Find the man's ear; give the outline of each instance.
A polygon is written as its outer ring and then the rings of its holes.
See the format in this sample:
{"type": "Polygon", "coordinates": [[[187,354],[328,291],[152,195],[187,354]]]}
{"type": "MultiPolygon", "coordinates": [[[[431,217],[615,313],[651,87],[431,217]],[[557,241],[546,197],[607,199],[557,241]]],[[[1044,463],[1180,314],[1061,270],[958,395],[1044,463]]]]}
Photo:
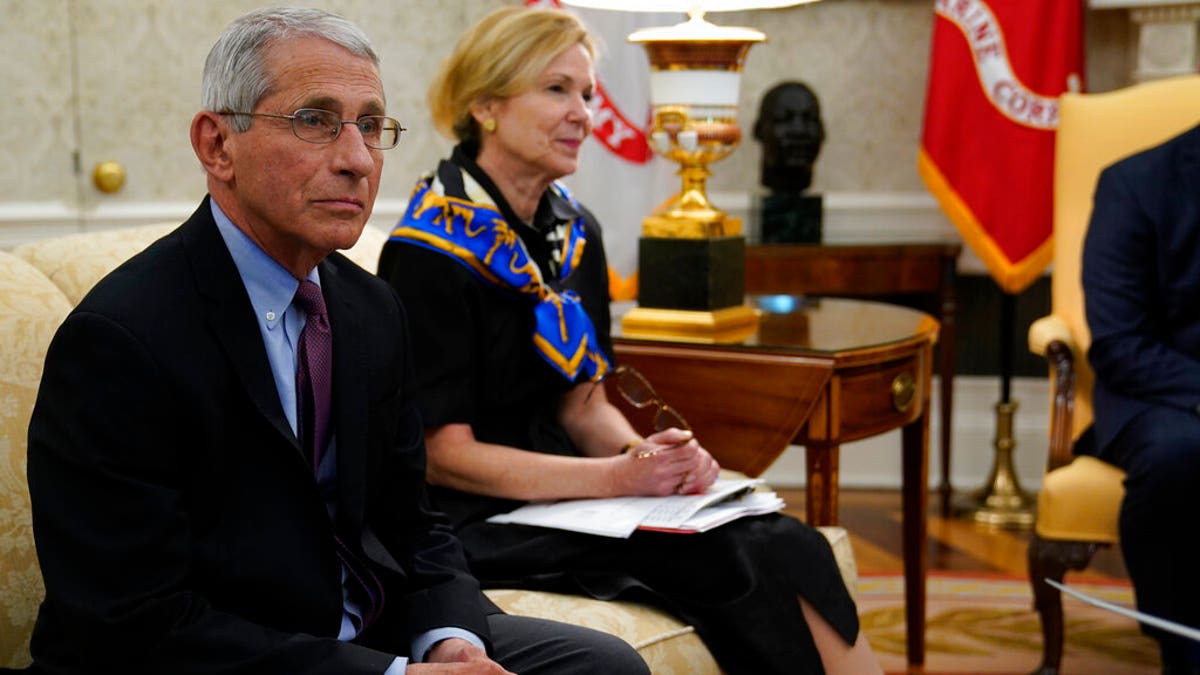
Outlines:
{"type": "Polygon", "coordinates": [[[228,144],[232,131],[221,115],[211,111],[201,111],[194,116],[190,129],[190,136],[194,152],[207,173],[217,180],[228,181],[233,178],[233,163],[228,144]]]}

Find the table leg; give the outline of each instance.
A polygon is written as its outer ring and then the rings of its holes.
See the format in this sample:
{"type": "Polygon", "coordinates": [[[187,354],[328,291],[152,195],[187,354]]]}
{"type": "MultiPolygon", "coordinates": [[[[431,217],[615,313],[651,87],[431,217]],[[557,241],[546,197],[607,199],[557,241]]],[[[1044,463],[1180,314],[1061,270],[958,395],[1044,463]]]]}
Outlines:
{"type": "Polygon", "coordinates": [[[940,498],[942,518],[950,517],[952,495],[951,476],[951,453],[953,385],[955,367],[956,319],[956,292],[955,287],[957,256],[946,256],[943,261],[944,267],[942,277],[939,316],[941,326],[939,334],[938,347],[941,362],[939,366],[940,384],[940,444],[941,482],[938,488],[940,498]]]}
{"type": "Polygon", "coordinates": [[[821,445],[809,444],[805,446],[806,466],[806,521],[813,526],[836,526],[838,522],[838,493],[840,445],[821,445]]]}
{"type": "Polygon", "coordinates": [[[926,560],[928,485],[928,445],[929,427],[928,412],[924,412],[917,420],[903,427],[902,438],[903,481],[902,488],[903,536],[907,652],[909,665],[920,665],[924,663],[925,649],[926,591],[926,560]]]}

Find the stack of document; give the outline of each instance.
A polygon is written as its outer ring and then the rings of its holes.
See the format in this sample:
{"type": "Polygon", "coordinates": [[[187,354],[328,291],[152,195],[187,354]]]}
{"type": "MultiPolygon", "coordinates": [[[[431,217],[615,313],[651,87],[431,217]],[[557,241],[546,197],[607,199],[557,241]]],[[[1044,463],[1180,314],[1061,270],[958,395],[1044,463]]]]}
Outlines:
{"type": "Polygon", "coordinates": [[[776,512],[784,508],[784,501],[773,492],[762,489],[761,479],[726,480],[721,478],[703,494],[656,497],[627,497],[600,499],[585,499],[532,503],[511,512],[490,517],[487,522],[527,525],[561,529],[609,537],[627,538],[637,529],[663,532],[688,533],[703,532],[742,517],[776,512]]]}

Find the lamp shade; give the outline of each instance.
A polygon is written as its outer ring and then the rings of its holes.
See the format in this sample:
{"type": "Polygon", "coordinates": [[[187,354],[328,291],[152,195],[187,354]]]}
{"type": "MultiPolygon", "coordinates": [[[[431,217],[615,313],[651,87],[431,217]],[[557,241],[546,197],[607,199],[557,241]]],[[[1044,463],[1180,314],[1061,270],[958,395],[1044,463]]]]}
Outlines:
{"type": "Polygon", "coordinates": [[[689,13],[697,10],[707,12],[735,11],[780,8],[813,2],[817,0],[560,0],[564,4],[599,9],[645,12],[670,12],[675,11],[689,13]]]}

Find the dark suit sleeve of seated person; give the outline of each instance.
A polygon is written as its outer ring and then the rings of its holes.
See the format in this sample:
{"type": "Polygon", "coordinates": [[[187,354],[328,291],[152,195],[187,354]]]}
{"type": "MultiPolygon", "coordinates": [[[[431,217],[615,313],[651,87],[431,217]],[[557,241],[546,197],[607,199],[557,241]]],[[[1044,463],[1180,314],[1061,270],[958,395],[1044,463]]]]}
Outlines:
{"type": "MultiPolygon", "coordinates": [[[[464,628],[489,642],[489,631],[482,614],[498,612],[482,595],[478,581],[469,572],[465,553],[447,518],[430,503],[425,477],[426,466],[423,428],[413,396],[415,383],[413,371],[411,343],[407,329],[402,325],[392,335],[402,335],[400,355],[404,361],[403,374],[404,392],[399,406],[389,399],[369,413],[373,424],[389,428],[382,438],[389,439],[378,456],[379,463],[366,465],[365,478],[368,484],[366,509],[368,513],[364,546],[371,552],[378,551],[380,558],[398,561],[408,590],[385,612],[380,628],[367,636],[403,632],[405,649],[416,636],[426,631],[446,627],[464,628]]],[[[389,302],[400,308],[396,295],[388,288],[389,302]]]]}
{"type": "Polygon", "coordinates": [[[460,547],[425,508],[421,435],[404,414],[406,349],[400,307],[390,289],[342,259],[322,264],[325,292],[332,298],[353,298],[353,312],[331,308],[335,323],[355,320],[353,337],[343,341],[355,369],[344,373],[348,386],[338,389],[338,451],[341,457],[338,533],[355,532],[386,588],[387,601],[380,621],[353,643],[336,640],[344,606],[339,565],[332,543],[333,528],[308,466],[287,426],[246,294],[213,225],[199,215],[103,282],[62,325],[50,348],[30,430],[29,477],[36,540],[47,592],[31,647],[40,672],[203,673],[382,673],[397,654],[406,656],[413,636],[436,626],[461,626],[489,639],[477,584],[465,573],[460,547]]]}
{"type": "Polygon", "coordinates": [[[1108,407],[1125,412],[1096,419],[1100,441],[1109,440],[1130,416],[1152,404],[1195,412],[1200,402],[1200,317],[1195,315],[1195,299],[1200,296],[1200,265],[1195,264],[1195,242],[1200,233],[1194,216],[1199,205],[1195,197],[1200,129],[1195,129],[1161,146],[1118,163],[1103,172],[1097,185],[1093,213],[1084,244],[1082,275],[1086,313],[1092,339],[1088,357],[1096,375],[1097,412],[1108,407]]]}
{"type": "MultiPolygon", "coordinates": [[[[1200,626],[1200,586],[1194,573],[1200,562],[1200,547],[1193,536],[1181,535],[1181,526],[1196,513],[1195,490],[1200,481],[1200,327],[1197,300],[1200,296],[1200,263],[1195,256],[1200,235],[1200,133],[1200,126],[1106,168],[1098,182],[1092,219],[1085,240],[1082,277],[1088,323],[1093,335],[1088,357],[1094,370],[1095,454],[1126,471],[1119,519],[1121,551],[1133,583],[1138,610],[1189,626],[1200,626]]],[[[1163,672],[1200,673],[1200,645],[1143,624],[1143,631],[1159,640],[1163,672]]]]}

